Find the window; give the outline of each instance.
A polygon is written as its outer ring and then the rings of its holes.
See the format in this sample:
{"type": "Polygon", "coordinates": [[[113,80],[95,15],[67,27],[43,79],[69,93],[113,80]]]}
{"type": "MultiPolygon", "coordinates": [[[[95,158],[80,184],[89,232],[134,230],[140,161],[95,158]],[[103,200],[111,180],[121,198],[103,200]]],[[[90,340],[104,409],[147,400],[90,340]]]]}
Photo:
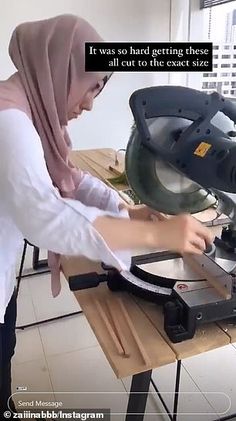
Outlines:
{"type": "Polygon", "coordinates": [[[216,82],[203,82],[203,88],[213,89],[216,88],[216,82]]]}
{"type": "Polygon", "coordinates": [[[213,71],[215,75],[213,83],[212,78],[212,73],[202,73],[201,85],[206,93],[206,89],[211,89],[227,96],[233,96],[236,98],[236,79],[232,79],[236,77],[236,0],[229,1],[213,0],[202,0],[203,16],[202,28],[204,41],[213,42],[213,71]],[[217,4],[217,8],[213,6],[217,4]]]}
{"type": "Polygon", "coordinates": [[[203,8],[207,8],[218,5],[224,5],[222,4],[227,3],[232,1],[234,0],[200,0],[200,6],[201,10],[203,8]]]}
{"type": "MultiPolygon", "coordinates": [[[[216,77],[217,75],[218,74],[213,72],[211,73],[203,73],[203,77],[216,77]]],[[[225,74],[228,75],[228,73],[225,74]]]]}

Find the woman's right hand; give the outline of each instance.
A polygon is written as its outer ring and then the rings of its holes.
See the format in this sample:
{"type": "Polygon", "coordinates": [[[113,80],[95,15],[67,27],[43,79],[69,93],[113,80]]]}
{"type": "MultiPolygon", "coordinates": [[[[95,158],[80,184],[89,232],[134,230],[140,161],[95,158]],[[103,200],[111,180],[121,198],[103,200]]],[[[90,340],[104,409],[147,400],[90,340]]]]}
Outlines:
{"type": "Polygon", "coordinates": [[[204,226],[197,220],[189,214],[184,214],[176,216],[155,223],[154,221],[153,239],[154,243],[159,247],[182,254],[200,254],[206,250],[208,244],[212,244],[214,240],[214,236],[210,229],[204,226]]]}
{"type": "Polygon", "coordinates": [[[120,218],[105,216],[100,216],[93,222],[93,226],[103,238],[112,251],[120,250],[155,249],[153,250],[161,249],[173,251],[182,254],[189,253],[196,254],[200,254],[214,241],[214,236],[211,231],[190,215],[184,214],[168,218],[163,215],[152,221],[132,220],[125,218],[120,218]]]}

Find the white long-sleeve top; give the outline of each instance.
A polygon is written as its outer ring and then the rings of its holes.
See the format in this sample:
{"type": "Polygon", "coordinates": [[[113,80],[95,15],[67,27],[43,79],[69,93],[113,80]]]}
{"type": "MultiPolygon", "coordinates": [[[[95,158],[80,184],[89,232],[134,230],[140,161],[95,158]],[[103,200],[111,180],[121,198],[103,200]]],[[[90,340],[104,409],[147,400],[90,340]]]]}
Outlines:
{"type": "Polygon", "coordinates": [[[25,113],[15,109],[0,111],[0,323],[4,323],[4,314],[14,289],[15,282],[14,269],[18,252],[24,238],[38,247],[66,255],[82,255],[92,260],[100,261],[113,266],[120,270],[129,268],[130,262],[130,255],[129,251],[112,252],[101,236],[92,225],[93,221],[99,216],[128,217],[128,212],[119,212],[118,206],[121,201],[118,194],[99,180],[85,172],[78,189],[76,200],[62,198],[53,185],[47,169],[41,142],[32,122],[25,113]]]}

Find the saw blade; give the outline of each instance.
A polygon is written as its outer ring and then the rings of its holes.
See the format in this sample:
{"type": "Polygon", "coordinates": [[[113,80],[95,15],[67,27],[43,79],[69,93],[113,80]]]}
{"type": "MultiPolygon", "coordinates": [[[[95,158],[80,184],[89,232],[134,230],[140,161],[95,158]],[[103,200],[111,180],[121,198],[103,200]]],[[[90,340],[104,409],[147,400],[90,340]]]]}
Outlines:
{"type": "Polygon", "coordinates": [[[155,175],[157,183],[162,185],[163,188],[172,193],[189,193],[198,192],[201,187],[185,176],[180,173],[169,164],[163,161],[159,158],[155,158],[155,175]]]}
{"type": "MultiPolygon", "coordinates": [[[[175,215],[181,213],[197,213],[206,209],[213,205],[216,201],[215,197],[196,183],[189,179],[179,172],[168,163],[163,161],[161,157],[149,150],[143,143],[138,130],[134,127],[127,146],[126,155],[126,172],[129,183],[141,202],[158,211],[163,213],[175,215]]],[[[173,139],[168,135],[172,129],[176,131],[186,127],[191,123],[187,120],[174,117],[159,117],[147,121],[151,135],[153,140],[170,149],[173,148],[173,139]]]]}
{"type": "Polygon", "coordinates": [[[182,280],[191,281],[198,281],[202,279],[199,275],[194,272],[184,261],[181,257],[179,258],[156,262],[149,263],[138,265],[139,269],[146,273],[151,274],[159,278],[175,280],[176,281],[184,281],[182,280]]]}

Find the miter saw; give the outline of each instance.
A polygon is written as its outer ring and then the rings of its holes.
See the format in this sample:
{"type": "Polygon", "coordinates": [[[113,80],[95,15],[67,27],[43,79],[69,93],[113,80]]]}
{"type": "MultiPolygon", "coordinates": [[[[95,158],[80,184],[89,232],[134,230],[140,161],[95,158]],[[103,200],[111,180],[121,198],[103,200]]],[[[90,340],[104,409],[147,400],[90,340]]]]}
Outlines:
{"type": "Polygon", "coordinates": [[[195,213],[206,209],[216,203],[218,211],[228,215],[232,222],[223,232],[222,239],[216,240],[216,247],[200,256],[193,257],[190,266],[179,256],[160,256],[161,263],[135,265],[136,276],[143,279],[143,275],[139,271],[145,272],[147,281],[150,273],[157,279],[160,287],[168,280],[174,282],[171,298],[164,306],[165,328],[171,339],[176,342],[193,336],[197,323],[222,319],[236,315],[235,274],[236,261],[235,222],[235,206],[234,197],[228,193],[236,193],[236,144],[232,138],[232,121],[236,123],[236,108],[232,102],[216,93],[209,95],[189,88],[168,86],[144,89],[134,92],[130,100],[130,104],[137,128],[133,133],[127,147],[126,160],[126,173],[131,186],[142,202],[155,209],[166,214],[195,213]],[[209,281],[202,281],[205,277],[209,281]],[[213,284],[208,282],[213,279],[213,284]]]}
{"type": "Polygon", "coordinates": [[[236,322],[236,170],[236,143],[233,138],[236,134],[233,129],[236,121],[236,107],[234,103],[215,92],[210,95],[190,88],[171,86],[158,86],[135,91],[130,98],[130,106],[134,117],[135,123],[126,151],[126,173],[130,186],[143,203],[151,208],[168,215],[176,215],[182,213],[196,213],[214,206],[217,212],[227,215],[231,223],[223,229],[221,238],[216,238],[213,246],[208,249],[200,256],[192,256],[191,261],[187,261],[177,254],[165,251],[137,256],[133,258],[131,270],[118,273],[115,269],[108,268],[107,283],[112,290],[125,289],[142,297],[164,305],[164,327],[172,342],[179,342],[193,337],[198,324],[234,317],[236,322]]]}

